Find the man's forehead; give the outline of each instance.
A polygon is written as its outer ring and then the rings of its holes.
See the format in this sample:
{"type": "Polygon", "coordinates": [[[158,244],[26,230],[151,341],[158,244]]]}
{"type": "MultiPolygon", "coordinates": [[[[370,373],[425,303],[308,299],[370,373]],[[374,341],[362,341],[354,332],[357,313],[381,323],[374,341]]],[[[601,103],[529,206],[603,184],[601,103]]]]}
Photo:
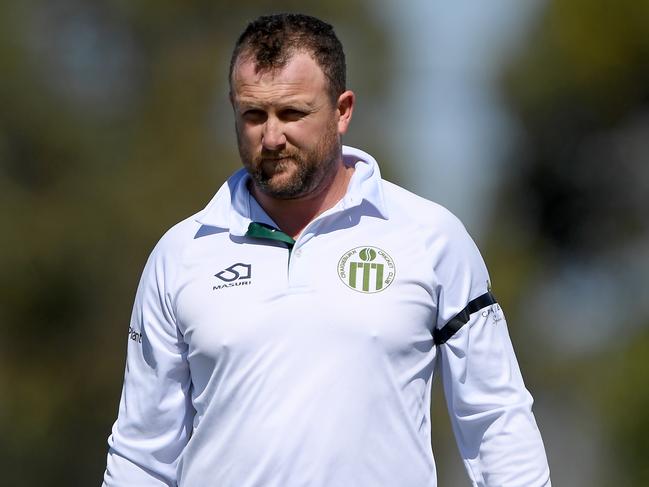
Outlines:
{"type": "Polygon", "coordinates": [[[235,64],[232,75],[233,88],[242,88],[248,86],[283,85],[312,85],[316,87],[324,87],[325,79],[324,72],[310,54],[299,51],[289,57],[283,65],[279,67],[264,69],[260,69],[252,56],[242,56],[235,64]]]}

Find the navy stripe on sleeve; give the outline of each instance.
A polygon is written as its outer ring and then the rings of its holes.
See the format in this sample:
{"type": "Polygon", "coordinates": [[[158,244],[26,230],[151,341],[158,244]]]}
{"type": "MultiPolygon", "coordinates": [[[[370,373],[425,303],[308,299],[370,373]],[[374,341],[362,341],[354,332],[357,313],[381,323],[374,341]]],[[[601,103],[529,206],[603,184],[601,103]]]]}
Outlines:
{"type": "Polygon", "coordinates": [[[491,292],[488,292],[470,301],[465,308],[446,323],[441,329],[435,328],[433,331],[433,340],[436,345],[440,345],[444,343],[450,338],[464,325],[469,321],[470,315],[486,307],[498,303],[491,292]]]}

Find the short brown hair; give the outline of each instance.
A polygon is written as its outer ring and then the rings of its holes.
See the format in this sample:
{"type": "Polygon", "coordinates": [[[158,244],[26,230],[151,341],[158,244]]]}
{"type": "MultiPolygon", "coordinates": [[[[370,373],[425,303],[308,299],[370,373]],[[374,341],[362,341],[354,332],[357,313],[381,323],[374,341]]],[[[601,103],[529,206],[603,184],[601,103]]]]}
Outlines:
{"type": "Polygon", "coordinates": [[[229,76],[230,88],[235,64],[240,57],[254,59],[257,71],[282,69],[296,51],[305,51],[312,56],[327,78],[329,95],[334,102],[346,88],[346,66],[343,48],[331,25],[317,18],[302,14],[281,13],[260,17],[249,23],[235,44],[230,63],[229,76]]]}

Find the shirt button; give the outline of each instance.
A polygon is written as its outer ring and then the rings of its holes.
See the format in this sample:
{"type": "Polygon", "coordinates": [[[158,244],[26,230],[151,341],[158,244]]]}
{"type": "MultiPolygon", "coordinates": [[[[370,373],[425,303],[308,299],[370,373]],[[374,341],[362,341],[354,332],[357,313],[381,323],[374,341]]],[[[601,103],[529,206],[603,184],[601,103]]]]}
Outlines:
{"type": "Polygon", "coordinates": [[[297,249],[295,253],[296,257],[300,257],[302,255],[302,251],[301,249],[297,249]]]}

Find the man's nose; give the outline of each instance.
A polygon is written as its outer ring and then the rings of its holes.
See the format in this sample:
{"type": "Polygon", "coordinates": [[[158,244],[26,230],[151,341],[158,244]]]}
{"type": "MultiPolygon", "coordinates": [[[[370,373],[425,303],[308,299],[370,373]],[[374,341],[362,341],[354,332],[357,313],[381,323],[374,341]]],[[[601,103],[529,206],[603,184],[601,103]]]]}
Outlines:
{"type": "Polygon", "coordinates": [[[276,150],[282,148],[286,143],[286,139],[283,128],[283,124],[277,119],[270,117],[265,122],[262,134],[262,144],[265,149],[270,150],[276,150]]]}

